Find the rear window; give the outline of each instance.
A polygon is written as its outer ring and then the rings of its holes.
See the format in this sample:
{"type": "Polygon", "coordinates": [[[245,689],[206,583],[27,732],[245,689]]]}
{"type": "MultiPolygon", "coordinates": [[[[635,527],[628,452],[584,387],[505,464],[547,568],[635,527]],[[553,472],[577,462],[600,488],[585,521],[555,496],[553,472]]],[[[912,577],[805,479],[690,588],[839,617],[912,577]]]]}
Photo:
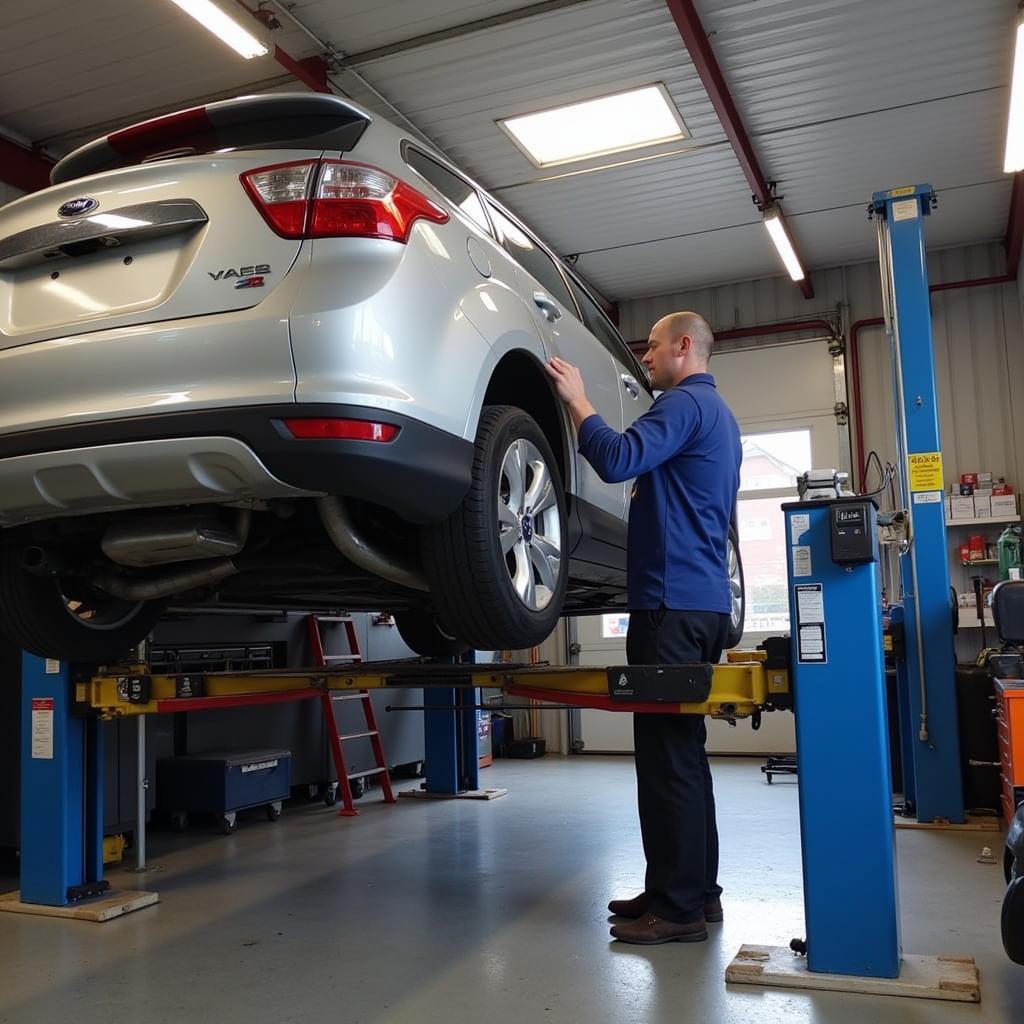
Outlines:
{"type": "Polygon", "coordinates": [[[490,233],[490,226],[482,203],[475,189],[469,182],[420,151],[409,145],[404,145],[403,150],[406,163],[432,185],[451,202],[465,213],[485,231],[490,233]]]}
{"type": "Polygon", "coordinates": [[[229,100],[177,112],[124,128],[79,148],[57,163],[50,176],[53,185],[93,174],[152,161],[232,150],[259,149],[319,149],[342,153],[353,148],[371,121],[370,116],[339,97],[317,94],[299,95],[281,94],[229,100]]]}

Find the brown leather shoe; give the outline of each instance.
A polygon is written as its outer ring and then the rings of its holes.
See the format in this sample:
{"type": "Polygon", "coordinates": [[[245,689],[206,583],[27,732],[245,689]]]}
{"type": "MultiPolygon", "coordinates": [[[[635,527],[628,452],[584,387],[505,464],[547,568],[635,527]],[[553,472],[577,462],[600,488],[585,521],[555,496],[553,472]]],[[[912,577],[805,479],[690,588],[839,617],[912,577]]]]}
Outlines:
{"type": "Polygon", "coordinates": [[[704,919],[686,925],[672,922],[648,914],[629,924],[613,926],[609,933],[617,940],[632,944],[652,945],[676,941],[683,942],[696,942],[705,941],[708,937],[704,919]]]}
{"type": "Polygon", "coordinates": [[[644,892],[631,899],[611,900],[608,905],[608,911],[613,915],[633,919],[639,918],[646,912],[649,901],[648,893],[644,892]]]}
{"type": "MultiPolygon", "coordinates": [[[[635,920],[642,916],[646,913],[649,902],[649,896],[644,892],[629,900],[612,900],[608,905],[608,911],[613,915],[635,920]]],[[[721,900],[717,898],[705,904],[704,909],[704,915],[706,922],[711,923],[723,922],[724,916],[721,900]]]]}

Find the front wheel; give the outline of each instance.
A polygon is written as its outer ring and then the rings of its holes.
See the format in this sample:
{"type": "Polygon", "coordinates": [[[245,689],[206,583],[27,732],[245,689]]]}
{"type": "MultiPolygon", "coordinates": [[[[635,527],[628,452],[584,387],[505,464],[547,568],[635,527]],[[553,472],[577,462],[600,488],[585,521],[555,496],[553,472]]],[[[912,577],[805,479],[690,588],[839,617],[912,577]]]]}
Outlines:
{"type": "Polygon", "coordinates": [[[106,662],[125,655],[148,635],[160,616],[163,603],[126,601],[91,586],[83,580],[33,575],[22,566],[22,548],[15,544],[0,545],[0,626],[10,641],[24,650],[42,657],[85,662],[106,662]]]}
{"type": "Polygon", "coordinates": [[[477,434],[471,487],[459,507],[443,524],[423,530],[424,566],[443,628],[476,650],[522,649],[539,644],[552,633],[561,614],[568,579],[566,506],[563,486],[551,447],[535,420],[516,406],[492,406],[484,408],[477,434]]]}

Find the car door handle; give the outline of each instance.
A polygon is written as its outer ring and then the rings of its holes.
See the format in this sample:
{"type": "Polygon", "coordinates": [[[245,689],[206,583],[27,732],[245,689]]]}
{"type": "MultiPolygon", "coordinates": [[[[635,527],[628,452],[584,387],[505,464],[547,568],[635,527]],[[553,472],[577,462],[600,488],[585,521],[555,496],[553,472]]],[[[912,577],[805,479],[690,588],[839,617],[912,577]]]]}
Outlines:
{"type": "Polygon", "coordinates": [[[558,305],[552,298],[542,291],[534,291],[533,298],[536,305],[540,310],[543,316],[550,322],[554,322],[562,316],[562,312],[558,305]]]}
{"type": "Polygon", "coordinates": [[[635,399],[639,398],[640,390],[640,385],[636,378],[631,375],[623,373],[620,376],[623,386],[631,396],[635,399]]]}

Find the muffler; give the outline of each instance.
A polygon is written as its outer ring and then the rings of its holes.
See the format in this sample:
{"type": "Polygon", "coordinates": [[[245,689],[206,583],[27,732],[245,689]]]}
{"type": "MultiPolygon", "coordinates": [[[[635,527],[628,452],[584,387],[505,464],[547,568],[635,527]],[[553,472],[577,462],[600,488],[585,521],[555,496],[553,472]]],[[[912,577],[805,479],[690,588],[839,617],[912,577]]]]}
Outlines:
{"type": "Polygon", "coordinates": [[[139,568],[181,562],[231,557],[242,551],[248,535],[252,512],[246,509],[240,511],[233,530],[213,516],[191,513],[184,516],[167,516],[115,524],[107,528],[100,546],[107,558],[120,565],[139,568]]]}

